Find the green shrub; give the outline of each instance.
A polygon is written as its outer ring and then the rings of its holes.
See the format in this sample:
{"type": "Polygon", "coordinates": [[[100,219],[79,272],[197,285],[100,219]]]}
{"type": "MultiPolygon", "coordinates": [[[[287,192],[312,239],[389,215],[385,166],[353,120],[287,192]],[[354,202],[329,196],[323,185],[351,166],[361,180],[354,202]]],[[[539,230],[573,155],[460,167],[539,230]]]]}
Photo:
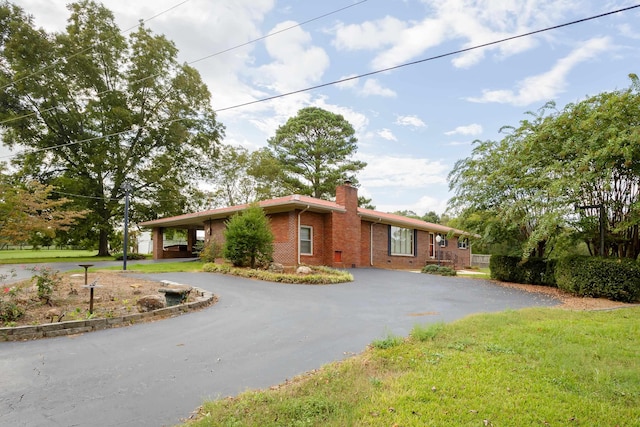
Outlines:
{"type": "Polygon", "coordinates": [[[492,255],[490,261],[491,278],[502,281],[508,282],[550,286],[556,286],[555,271],[555,260],[548,260],[540,258],[531,258],[523,260],[519,257],[496,255],[492,255]]]}
{"type": "Polygon", "coordinates": [[[199,254],[200,259],[204,262],[215,262],[216,259],[222,257],[222,245],[220,244],[212,238],[205,244],[199,254]]]}
{"type": "Polygon", "coordinates": [[[349,273],[345,271],[337,270],[326,267],[312,267],[312,274],[304,275],[297,274],[277,273],[263,270],[234,267],[228,264],[207,263],[203,267],[203,271],[235,275],[241,277],[249,278],[280,283],[297,284],[335,284],[353,281],[353,276],[349,273]]]}
{"type": "Polygon", "coordinates": [[[58,270],[52,269],[48,267],[39,267],[37,266],[29,269],[33,274],[32,279],[30,279],[36,283],[38,297],[46,303],[48,303],[53,295],[53,291],[63,282],[58,270]]]}
{"type": "Polygon", "coordinates": [[[273,242],[274,238],[270,228],[269,221],[264,212],[257,204],[250,206],[241,213],[233,215],[227,222],[225,232],[225,244],[223,252],[224,257],[227,259],[235,266],[255,268],[257,264],[263,264],[271,261],[273,250],[273,242]]]}
{"type": "MultiPolygon", "coordinates": [[[[146,258],[147,257],[143,254],[137,253],[127,253],[127,260],[145,260],[146,258]]],[[[120,261],[124,259],[124,253],[114,254],[114,259],[120,261]]]]}
{"type": "Polygon", "coordinates": [[[456,270],[452,268],[447,266],[440,266],[433,264],[429,264],[424,266],[421,271],[422,273],[442,275],[443,276],[457,276],[456,270]]]}
{"type": "Polygon", "coordinates": [[[602,297],[617,301],[632,302],[640,300],[640,266],[637,262],[630,260],[612,259],[581,256],[570,256],[558,261],[556,269],[556,277],[558,288],[579,296],[592,297],[602,297]]]}

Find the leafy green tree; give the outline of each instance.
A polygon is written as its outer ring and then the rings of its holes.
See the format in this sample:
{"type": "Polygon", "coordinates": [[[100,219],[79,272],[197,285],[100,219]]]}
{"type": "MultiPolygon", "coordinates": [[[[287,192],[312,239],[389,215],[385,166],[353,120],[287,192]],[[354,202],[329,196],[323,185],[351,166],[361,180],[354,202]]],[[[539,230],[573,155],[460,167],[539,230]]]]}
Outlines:
{"type": "Polygon", "coordinates": [[[13,177],[0,173],[0,245],[9,244],[22,244],[28,242],[42,244],[49,242],[59,232],[68,229],[87,212],[66,210],[69,200],[64,198],[54,198],[52,192],[52,186],[43,185],[35,181],[25,183],[17,180],[13,177]]]}
{"type": "Polygon", "coordinates": [[[281,164],[285,175],[285,183],[291,191],[319,198],[328,199],[335,196],[335,187],[349,177],[353,183],[357,183],[353,175],[365,167],[366,163],[352,159],[357,150],[357,141],[352,125],[340,115],[315,107],[307,107],[299,111],[296,116],[291,118],[283,125],[278,128],[274,137],[268,140],[268,145],[281,164]]]}
{"type": "Polygon", "coordinates": [[[232,262],[234,266],[249,266],[254,269],[258,263],[271,261],[273,250],[273,243],[274,237],[271,231],[268,219],[261,208],[257,204],[253,204],[244,211],[233,216],[228,220],[225,232],[225,243],[223,253],[224,257],[232,262]]]}
{"type": "Polygon", "coordinates": [[[640,223],[640,135],[637,131],[640,119],[640,89],[637,77],[632,75],[632,85],[628,89],[602,93],[566,107],[559,112],[551,102],[529,119],[523,120],[518,128],[506,128],[506,136],[500,141],[478,142],[471,156],[458,162],[449,176],[450,188],[456,192],[450,203],[450,209],[455,210],[467,229],[481,235],[485,244],[511,242],[523,256],[549,256],[554,247],[566,248],[568,240],[584,239],[593,255],[615,256],[636,259],[640,253],[639,227],[640,223]],[[604,206],[606,227],[606,245],[604,254],[599,251],[599,230],[598,221],[600,206],[604,206]]]}
{"type": "Polygon", "coordinates": [[[415,212],[411,210],[399,210],[392,213],[399,215],[415,219],[420,219],[420,216],[415,212]]]}
{"type": "Polygon", "coordinates": [[[440,216],[434,211],[428,211],[420,218],[424,221],[436,224],[440,224],[440,216]]]}
{"type": "Polygon", "coordinates": [[[7,2],[0,3],[0,72],[0,121],[3,142],[10,147],[23,146],[28,148],[14,159],[23,176],[54,185],[62,192],[72,195],[78,210],[90,209],[91,213],[68,233],[67,240],[77,242],[83,239],[95,242],[101,256],[108,254],[108,243],[115,225],[123,219],[123,185],[126,181],[133,187],[130,217],[133,221],[180,213],[189,210],[189,196],[196,190],[198,181],[209,172],[201,159],[215,158],[217,145],[223,134],[223,128],[217,121],[210,102],[210,93],[195,69],[177,62],[177,48],[163,36],[154,34],[142,24],[126,38],[116,24],[112,12],[91,0],[83,0],[69,5],[70,15],[65,32],[50,33],[34,27],[33,20],[18,7],[7,2]]]}
{"type": "Polygon", "coordinates": [[[283,195],[285,191],[282,172],[279,162],[265,149],[249,152],[246,148],[224,145],[221,149],[210,179],[215,189],[208,194],[209,204],[208,208],[247,204],[257,201],[283,195]]]}
{"type": "Polygon", "coordinates": [[[372,200],[371,198],[367,198],[363,196],[358,196],[358,207],[360,207],[366,209],[375,210],[376,206],[372,204],[372,200]]]}

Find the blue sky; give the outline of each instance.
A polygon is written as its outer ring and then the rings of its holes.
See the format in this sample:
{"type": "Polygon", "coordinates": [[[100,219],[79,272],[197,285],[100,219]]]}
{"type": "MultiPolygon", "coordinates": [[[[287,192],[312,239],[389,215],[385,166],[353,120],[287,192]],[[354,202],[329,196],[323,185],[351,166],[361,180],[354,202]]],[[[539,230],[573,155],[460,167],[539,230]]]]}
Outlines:
{"type": "MultiPolygon", "coordinates": [[[[305,106],[317,106],[341,114],[355,126],[359,143],[357,158],[369,164],[359,175],[361,195],[369,196],[379,211],[412,210],[419,214],[432,210],[442,214],[450,197],[446,178],[456,161],[471,154],[473,140],[500,139],[499,129],[504,125],[517,125],[527,111],[535,111],[548,101],[555,101],[559,107],[600,92],[625,88],[629,85],[628,73],[640,73],[637,65],[640,54],[640,8],[497,45],[414,65],[287,97],[219,112],[219,119],[227,127],[225,142],[253,149],[264,146],[277,127],[305,106]]],[[[636,1],[520,0],[326,0],[321,2],[296,0],[106,0],[102,3],[114,12],[120,28],[124,30],[163,11],[167,11],[145,24],[155,32],[165,34],[180,49],[180,60],[188,63],[351,5],[347,9],[234,50],[194,63],[211,91],[213,108],[219,109],[442,54],[630,6],[636,1]]],[[[68,14],[61,0],[20,0],[16,2],[35,17],[36,24],[50,31],[63,29],[68,14]]]]}

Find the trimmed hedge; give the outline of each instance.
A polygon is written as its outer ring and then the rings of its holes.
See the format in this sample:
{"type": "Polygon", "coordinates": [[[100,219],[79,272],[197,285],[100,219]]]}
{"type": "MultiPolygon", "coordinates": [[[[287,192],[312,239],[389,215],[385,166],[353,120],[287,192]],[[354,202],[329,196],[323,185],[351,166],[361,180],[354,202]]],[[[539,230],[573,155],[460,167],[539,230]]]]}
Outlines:
{"type": "Polygon", "coordinates": [[[248,278],[252,278],[261,280],[281,283],[298,284],[335,284],[353,281],[353,276],[349,273],[345,271],[337,270],[326,267],[312,267],[313,273],[308,275],[277,273],[263,270],[234,267],[228,264],[205,263],[203,267],[203,271],[208,272],[214,272],[233,275],[248,278]]]}
{"type": "MultiPolygon", "coordinates": [[[[143,254],[135,253],[127,253],[127,260],[145,260],[146,258],[147,257],[143,254]]],[[[123,260],[124,256],[124,253],[114,254],[114,259],[119,261],[123,260]]]]}
{"type": "Polygon", "coordinates": [[[617,301],[632,302],[640,300],[640,265],[636,262],[631,260],[611,259],[581,256],[572,256],[560,260],[557,264],[556,271],[556,277],[558,288],[579,296],[592,297],[602,297],[617,301]]]}
{"type": "Polygon", "coordinates": [[[524,260],[518,257],[497,255],[492,255],[490,259],[490,264],[491,278],[502,281],[525,284],[542,285],[556,287],[555,270],[556,261],[539,258],[531,258],[524,260]]]}
{"type": "Polygon", "coordinates": [[[456,276],[457,272],[453,268],[445,266],[440,266],[433,264],[429,264],[422,268],[421,272],[423,273],[440,275],[445,276],[456,276]]]}

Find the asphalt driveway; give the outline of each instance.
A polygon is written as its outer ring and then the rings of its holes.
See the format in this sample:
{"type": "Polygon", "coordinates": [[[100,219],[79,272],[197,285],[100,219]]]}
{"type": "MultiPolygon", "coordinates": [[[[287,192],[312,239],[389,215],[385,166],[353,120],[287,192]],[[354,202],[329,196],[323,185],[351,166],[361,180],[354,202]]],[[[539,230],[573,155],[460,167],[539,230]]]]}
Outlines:
{"type": "Polygon", "coordinates": [[[209,273],[180,273],[145,275],[159,280],[165,279],[201,287],[213,292],[221,298],[218,303],[201,311],[169,319],[122,328],[104,330],[73,337],[63,337],[24,342],[0,342],[0,426],[159,426],[176,424],[206,399],[234,395],[247,389],[268,387],[304,372],[361,351],[373,340],[391,334],[407,335],[416,323],[448,322],[473,313],[559,304],[554,299],[494,285],[488,281],[371,269],[355,269],[353,283],[325,286],[275,284],[209,273]]]}

